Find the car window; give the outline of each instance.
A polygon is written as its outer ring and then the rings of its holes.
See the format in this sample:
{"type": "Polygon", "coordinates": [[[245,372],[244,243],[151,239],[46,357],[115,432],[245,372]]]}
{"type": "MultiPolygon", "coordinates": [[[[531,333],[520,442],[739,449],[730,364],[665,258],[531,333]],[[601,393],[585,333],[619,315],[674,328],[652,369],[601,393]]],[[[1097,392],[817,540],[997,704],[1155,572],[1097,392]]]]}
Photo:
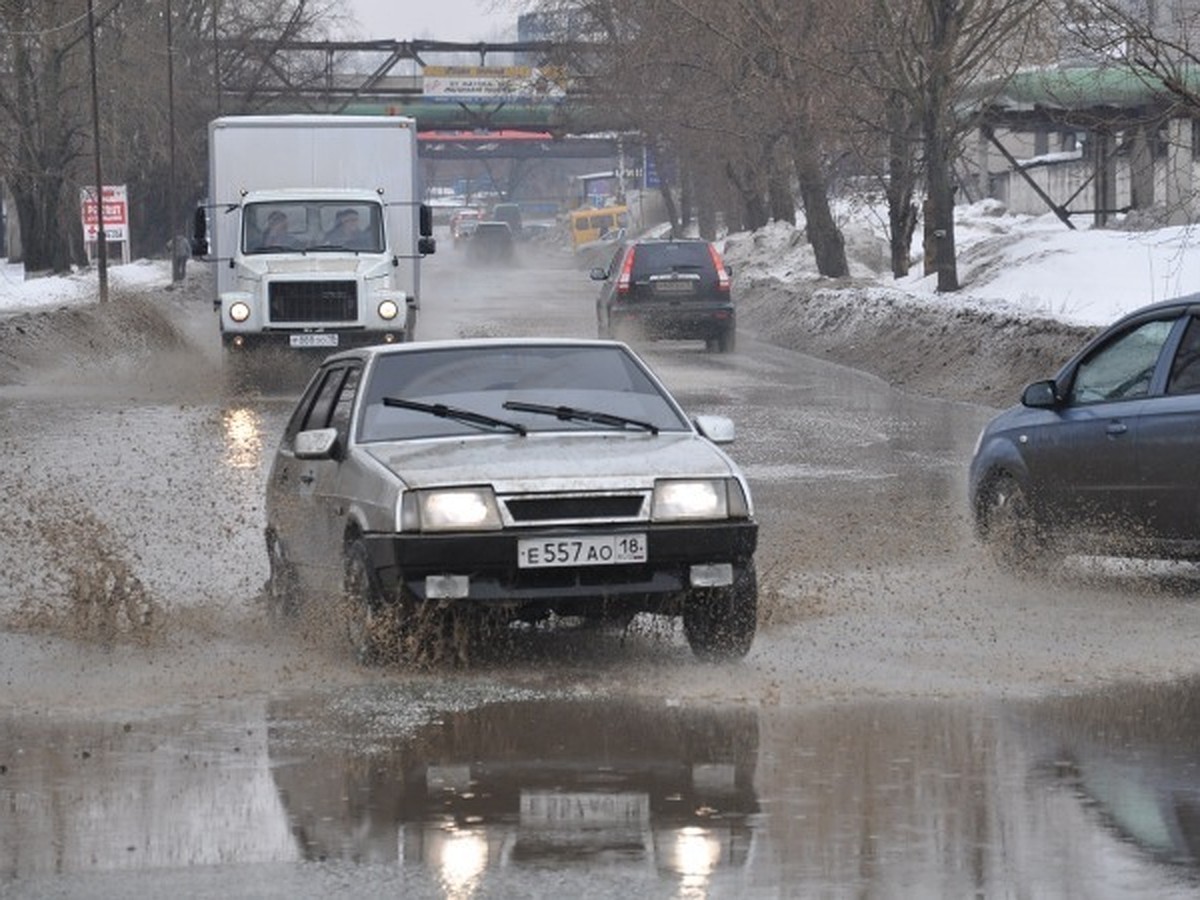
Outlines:
{"type": "Polygon", "coordinates": [[[1167,387],[1167,394],[1188,394],[1200,392],[1200,319],[1192,315],[1189,320],[1179,348],[1173,361],[1167,387]]]}
{"type": "Polygon", "coordinates": [[[352,409],[361,373],[361,366],[350,366],[346,371],[346,375],[339,388],[334,402],[330,418],[329,426],[337,429],[340,441],[343,447],[348,438],[352,409]]]}
{"type": "Polygon", "coordinates": [[[1110,340],[1093,353],[1077,368],[1069,398],[1072,403],[1087,403],[1137,398],[1147,395],[1160,354],[1174,324],[1174,318],[1147,322],[1110,340]]]}
{"type": "Polygon", "coordinates": [[[339,390],[346,372],[344,367],[332,367],[325,375],[309,409],[303,420],[300,430],[304,431],[324,428],[329,426],[336,403],[339,390]]]}
{"type": "Polygon", "coordinates": [[[360,442],[481,433],[479,428],[453,419],[383,405],[384,396],[468,410],[523,425],[530,431],[570,431],[594,429],[596,424],[504,409],[504,402],[511,401],[580,408],[645,421],[664,431],[681,431],[689,428],[687,421],[630,354],[618,347],[557,346],[447,349],[392,354],[380,357],[369,377],[361,407],[358,433],[360,442]]]}
{"type": "Polygon", "coordinates": [[[690,272],[709,273],[713,271],[713,261],[706,242],[681,242],[644,243],[637,246],[631,276],[634,281],[640,281],[656,274],[679,272],[690,272]]]}

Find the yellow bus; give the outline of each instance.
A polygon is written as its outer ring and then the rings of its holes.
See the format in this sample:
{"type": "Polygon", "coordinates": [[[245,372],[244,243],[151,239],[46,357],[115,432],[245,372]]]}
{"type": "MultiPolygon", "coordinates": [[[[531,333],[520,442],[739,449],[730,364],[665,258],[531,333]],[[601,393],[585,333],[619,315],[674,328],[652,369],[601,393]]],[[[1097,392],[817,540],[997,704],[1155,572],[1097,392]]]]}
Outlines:
{"type": "Polygon", "coordinates": [[[611,206],[600,208],[585,208],[570,212],[570,230],[573,247],[577,249],[581,245],[601,238],[616,230],[628,228],[629,222],[628,210],[626,206],[611,206]]]}

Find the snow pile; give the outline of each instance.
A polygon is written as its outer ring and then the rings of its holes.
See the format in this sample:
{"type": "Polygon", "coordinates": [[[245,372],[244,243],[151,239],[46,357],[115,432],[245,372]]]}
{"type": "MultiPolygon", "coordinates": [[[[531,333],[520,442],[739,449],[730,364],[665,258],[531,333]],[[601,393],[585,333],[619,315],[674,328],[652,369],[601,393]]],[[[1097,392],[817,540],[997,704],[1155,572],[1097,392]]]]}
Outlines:
{"type": "MultiPolygon", "coordinates": [[[[961,290],[953,294],[938,294],[935,276],[924,276],[920,233],[914,239],[912,271],[902,279],[891,278],[884,214],[870,205],[840,212],[851,277],[861,287],[868,281],[882,288],[910,295],[916,302],[1054,320],[1076,325],[1101,325],[1146,304],[1200,290],[1200,253],[1192,252],[1200,237],[1194,225],[1143,231],[1090,228],[1090,222],[1079,218],[1073,231],[1051,213],[1037,217],[1008,214],[998,201],[989,200],[957,209],[955,234],[961,290]]],[[[729,235],[724,250],[739,279],[770,280],[792,284],[818,281],[815,261],[802,229],[778,221],[756,232],[729,235]]]]}
{"type": "MultiPolygon", "coordinates": [[[[95,303],[98,295],[98,271],[94,268],[63,276],[50,276],[26,279],[23,265],[2,261],[0,265],[0,311],[14,313],[50,307],[73,306],[95,303]]],[[[165,286],[171,283],[170,261],[138,260],[124,265],[110,265],[107,271],[110,292],[136,292],[165,286]]]]}

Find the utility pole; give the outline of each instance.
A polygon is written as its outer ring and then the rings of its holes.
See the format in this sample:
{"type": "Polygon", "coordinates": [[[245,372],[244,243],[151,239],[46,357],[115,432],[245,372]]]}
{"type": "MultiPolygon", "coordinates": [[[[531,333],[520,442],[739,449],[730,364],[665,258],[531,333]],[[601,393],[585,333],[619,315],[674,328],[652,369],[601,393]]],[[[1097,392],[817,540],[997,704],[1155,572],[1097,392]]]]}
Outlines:
{"type": "Polygon", "coordinates": [[[97,247],[99,302],[106,303],[108,299],[107,254],[107,240],[104,221],[100,123],[94,13],[93,0],[87,0],[87,10],[91,79],[91,98],[93,125],[93,140],[95,187],[94,199],[96,204],[97,222],[97,247]]]}

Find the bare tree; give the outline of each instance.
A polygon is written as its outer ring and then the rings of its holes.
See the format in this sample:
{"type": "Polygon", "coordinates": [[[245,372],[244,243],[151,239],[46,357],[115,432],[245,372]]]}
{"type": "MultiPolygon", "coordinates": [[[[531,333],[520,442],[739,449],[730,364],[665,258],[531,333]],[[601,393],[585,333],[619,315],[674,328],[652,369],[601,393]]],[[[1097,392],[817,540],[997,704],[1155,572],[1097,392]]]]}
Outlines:
{"type": "MultiPolygon", "coordinates": [[[[136,249],[160,252],[172,232],[181,205],[203,193],[205,148],[204,125],[215,112],[218,70],[236,71],[250,59],[263,60],[263,41],[319,36],[330,15],[332,0],[170,0],[96,0],[95,32],[101,103],[100,136],[106,181],[128,184],[136,249]],[[171,10],[173,47],[167,44],[166,15],[171,10]]],[[[79,0],[0,0],[0,171],[14,199],[27,269],[63,271],[84,259],[79,215],[79,188],[95,181],[90,159],[94,130],[88,96],[87,20],[79,0]]],[[[244,110],[246,101],[240,99],[224,111],[244,110]]],[[[262,67],[287,65],[276,60],[262,67]]]]}
{"type": "MultiPolygon", "coordinates": [[[[893,274],[907,273],[909,245],[917,219],[915,191],[923,175],[925,186],[924,218],[926,271],[936,272],[938,291],[958,290],[954,224],[956,193],[955,165],[962,156],[962,136],[976,123],[965,113],[968,97],[979,103],[979,86],[985,78],[998,89],[1005,77],[1027,60],[1030,50],[1041,46],[1034,38],[1038,27],[1045,24],[1045,3],[1039,0],[862,0],[842,37],[845,49],[844,82],[869,114],[858,118],[856,126],[875,133],[887,153],[876,170],[884,182],[888,202],[893,274]]],[[[851,98],[843,99],[843,110],[854,110],[851,98]]]]}

